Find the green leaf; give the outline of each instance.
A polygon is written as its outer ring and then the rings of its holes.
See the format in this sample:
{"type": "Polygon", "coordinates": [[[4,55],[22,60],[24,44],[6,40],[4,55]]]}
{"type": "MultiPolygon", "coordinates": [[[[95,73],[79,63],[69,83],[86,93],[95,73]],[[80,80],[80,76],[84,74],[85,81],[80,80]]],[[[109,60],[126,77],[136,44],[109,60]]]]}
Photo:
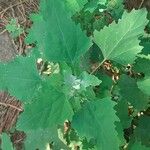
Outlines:
{"type": "Polygon", "coordinates": [[[2,141],[2,142],[1,146],[2,150],[14,150],[13,147],[12,143],[11,142],[10,137],[5,133],[3,133],[1,137],[2,141]]]}
{"type": "Polygon", "coordinates": [[[85,71],[80,74],[80,76],[76,76],[72,75],[72,73],[70,69],[66,70],[63,70],[64,80],[63,93],[64,91],[65,95],[69,96],[69,98],[73,97],[77,94],[82,95],[84,91],[86,94],[87,90],[90,95],[90,92],[88,90],[88,88],[92,88],[99,85],[101,82],[102,81],[97,78],[97,77],[86,72],[85,71]]]}
{"type": "Polygon", "coordinates": [[[23,113],[20,117],[18,121],[17,126],[19,130],[23,130],[27,135],[27,146],[31,146],[33,143],[33,148],[36,148],[36,145],[37,145],[44,150],[44,146],[52,139],[53,141],[53,136],[56,137],[58,136],[50,133],[58,133],[56,132],[57,128],[57,125],[64,123],[66,119],[70,120],[72,119],[73,111],[70,104],[69,103],[64,94],[54,89],[51,85],[47,84],[48,80],[47,83],[43,83],[41,88],[39,89],[37,94],[32,99],[30,102],[24,104],[24,111],[23,113]],[[40,137],[41,135],[41,138],[36,136],[33,134],[37,133],[41,132],[40,137]],[[36,143],[35,144],[35,140],[30,141],[34,136],[34,140],[37,137],[36,143]]]}
{"type": "Polygon", "coordinates": [[[114,123],[119,120],[115,114],[115,110],[113,108],[115,104],[114,102],[109,99],[111,98],[105,98],[103,99],[87,103],[82,109],[75,114],[73,118],[72,123],[73,128],[75,128],[79,134],[79,136],[85,137],[89,139],[90,138],[94,138],[96,141],[96,145],[97,149],[102,150],[107,150],[112,149],[116,150],[119,149],[119,141],[117,137],[117,132],[116,132],[114,123]]]}
{"type": "Polygon", "coordinates": [[[120,89],[120,93],[123,99],[127,101],[128,102],[130,102],[132,106],[139,111],[146,109],[149,106],[147,106],[149,102],[149,96],[145,95],[138,87],[135,79],[129,77],[125,75],[122,75],[120,79],[118,84],[120,89]]]}
{"type": "Polygon", "coordinates": [[[81,89],[82,87],[85,91],[87,87],[91,86],[95,87],[93,86],[97,86],[101,83],[101,79],[100,81],[96,76],[88,74],[88,73],[84,71],[81,75],[81,80],[82,78],[81,83],[81,89]]]}
{"type": "Polygon", "coordinates": [[[69,99],[72,97],[74,97],[76,93],[80,91],[81,85],[81,79],[76,76],[72,75],[72,73],[68,71],[65,71],[64,74],[64,85],[62,90],[68,98],[69,99]]]}
{"type": "Polygon", "coordinates": [[[56,0],[51,0],[47,1],[43,0],[41,3],[41,8],[39,14],[34,16],[33,18],[34,24],[27,38],[28,43],[32,42],[36,42],[37,48],[43,56],[45,58],[49,60],[50,61],[58,62],[65,61],[70,63],[74,63],[76,61],[88,50],[92,43],[90,39],[83,33],[79,26],[76,26],[74,22],[71,19],[71,14],[69,10],[66,6],[64,1],[56,0]]]}
{"type": "Polygon", "coordinates": [[[149,129],[150,125],[150,117],[148,116],[141,116],[139,120],[138,125],[135,130],[135,134],[138,141],[142,141],[140,142],[145,145],[150,147],[150,133],[149,135],[150,131],[150,127],[149,129]]]}
{"type": "Polygon", "coordinates": [[[21,35],[24,31],[23,28],[21,28],[16,19],[11,19],[10,21],[6,26],[6,30],[10,33],[13,38],[15,38],[19,36],[20,36],[20,33],[21,35]]]}
{"type": "Polygon", "coordinates": [[[0,88],[9,92],[10,92],[10,94],[21,100],[26,100],[31,98],[37,90],[39,87],[41,83],[41,79],[36,68],[36,59],[32,56],[25,57],[19,56],[13,60],[9,62],[4,64],[0,63],[0,73],[1,71],[0,78],[0,83],[1,81],[0,88]]]}
{"type": "Polygon", "coordinates": [[[105,27],[101,32],[95,31],[94,34],[94,42],[101,48],[104,58],[103,62],[108,59],[111,60],[115,61],[119,63],[124,64],[133,63],[135,59],[137,54],[143,49],[141,48],[143,47],[139,46],[139,42],[138,37],[142,34],[146,24],[147,24],[147,20],[146,17],[147,13],[145,9],[141,9],[143,10],[135,10],[130,13],[125,12],[123,15],[121,21],[120,19],[117,25],[114,21],[109,27],[105,27]]]}

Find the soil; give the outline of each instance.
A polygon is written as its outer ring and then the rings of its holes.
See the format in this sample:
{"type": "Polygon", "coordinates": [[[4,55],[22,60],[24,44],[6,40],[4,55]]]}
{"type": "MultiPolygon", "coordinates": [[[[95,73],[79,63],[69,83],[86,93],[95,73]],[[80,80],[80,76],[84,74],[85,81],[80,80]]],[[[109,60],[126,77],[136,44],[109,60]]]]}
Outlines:
{"type": "MultiPolygon", "coordinates": [[[[5,29],[6,23],[7,25],[11,18],[15,18],[24,30],[29,27],[32,23],[29,18],[29,14],[36,12],[38,9],[38,0],[0,0],[0,61],[4,62],[9,61],[15,57],[16,55],[20,55],[24,53],[26,46],[23,41],[26,36],[26,32],[25,32],[17,38],[13,39],[11,36],[5,29]]],[[[23,140],[25,139],[25,135],[24,132],[20,131],[13,131],[13,133],[10,129],[14,126],[19,115],[23,110],[21,102],[14,97],[13,97],[6,92],[1,91],[0,94],[0,133],[5,132],[9,134],[13,143],[17,150],[21,150],[23,146],[23,140]]]]}
{"type": "Polygon", "coordinates": [[[130,11],[135,8],[136,9],[143,7],[146,7],[149,11],[150,9],[150,0],[124,0],[125,8],[129,10],[130,11]]]}
{"type": "Polygon", "coordinates": [[[26,29],[30,27],[32,23],[29,17],[31,13],[37,12],[38,8],[38,0],[0,0],[0,35],[4,36],[3,35],[3,33],[7,32],[5,28],[5,26],[9,23],[12,18],[17,20],[18,25],[19,25],[24,29],[24,33],[20,35],[17,39],[11,39],[15,46],[16,46],[15,48],[18,53],[19,54],[23,54],[26,48],[26,45],[24,43],[24,39],[26,36],[26,29]]]}

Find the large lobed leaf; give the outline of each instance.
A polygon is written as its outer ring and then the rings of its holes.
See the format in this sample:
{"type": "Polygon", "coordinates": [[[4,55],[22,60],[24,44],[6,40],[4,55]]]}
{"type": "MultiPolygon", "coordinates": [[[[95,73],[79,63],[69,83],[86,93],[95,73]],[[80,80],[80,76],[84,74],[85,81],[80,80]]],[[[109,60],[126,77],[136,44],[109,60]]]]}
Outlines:
{"type": "Polygon", "coordinates": [[[73,118],[72,125],[78,132],[80,136],[84,136],[88,138],[95,138],[96,142],[96,146],[98,150],[106,150],[110,149],[115,150],[119,149],[119,141],[117,135],[117,130],[116,132],[114,123],[119,120],[117,117],[113,108],[115,104],[114,102],[109,99],[111,98],[106,98],[99,100],[88,103],[79,111],[75,114],[73,118]]]}
{"type": "Polygon", "coordinates": [[[42,81],[42,80],[40,77],[36,68],[36,59],[32,56],[24,57],[21,56],[17,57],[13,60],[9,62],[4,64],[0,64],[0,73],[1,71],[0,78],[0,83],[1,81],[0,88],[9,92],[10,92],[10,94],[21,100],[26,100],[32,97],[39,87],[42,81]]]}
{"type": "Polygon", "coordinates": [[[138,39],[141,34],[142,34],[146,24],[148,22],[146,18],[147,13],[145,9],[141,9],[143,10],[134,10],[130,13],[124,12],[124,13],[121,20],[120,19],[117,25],[114,21],[109,27],[106,27],[102,30],[100,32],[96,31],[94,33],[94,41],[101,49],[104,57],[104,61],[108,59],[108,60],[112,60],[117,62],[123,64],[133,63],[135,59],[137,54],[143,49],[141,48],[143,47],[139,46],[139,41],[138,39]]]}
{"type": "Polygon", "coordinates": [[[43,83],[41,88],[38,92],[37,95],[32,98],[32,101],[26,102],[24,105],[24,111],[25,111],[20,117],[18,121],[17,126],[19,130],[23,130],[27,135],[26,147],[31,147],[34,149],[39,148],[43,150],[45,150],[46,146],[48,143],[53,141],[57,143],[59,142],[55,141],[54,141],[57,136],[57,125],[59,124],[63,124],[66,119],[72,120],[73,112],[71,106],[63,93],[61,93],[53,88],[52,86],[47,84],[48,83],[43,83]],[[37,134],[40,133],[38,138],[33,134],[37,134]],[[35,141],[36,138],[36,143],[35,141]]]}
{"type": "Polygon", "coordinates": [[[36,42],[37,48],[40,53],[48,60],[57,62],[64,61],[71,63],[73,63],[78,60],[78,58],[86,52],[92,44],[90,39],[83,33],[80,27],[75,25],[75,24],[71,19],[71,15],[70,10],[66,6],[64,1],[56,0],[48,0],[50,1],[43,0],[41,3],[41,8],[39,14],[35,15],[32,17],[34,22],[32,29],[31,29],[28,37],[27,38],[27,42],[29,43],[36,42]]]}

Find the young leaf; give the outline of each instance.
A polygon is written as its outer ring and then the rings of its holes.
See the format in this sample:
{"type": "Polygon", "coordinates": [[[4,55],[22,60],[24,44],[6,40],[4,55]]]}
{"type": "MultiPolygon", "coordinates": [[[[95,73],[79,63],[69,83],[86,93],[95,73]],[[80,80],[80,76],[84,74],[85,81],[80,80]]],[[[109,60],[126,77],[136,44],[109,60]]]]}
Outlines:
{"type": "Polygon", "coordinates": [[[10,33],[13,38],[17,38],[19,36],[24,32],[23,27],[22,29],[16,19],[11,19],[10,21],[6,26],[6,30],[10,33]]]}
{"type": "Polygon", "coordinates": [[[72,126],[78,131],[79,135],[83,137],[84,136],[88,138],[94,138],[96,141],[96,148],[100,150],[102,149],[107,150],[111,149],[115,150],[119,149],[119,141],[117,137],[117,132],[116,132],[114,123],[119,120],[115,114],[115,110],[113,108],[115,104],[114,102],[109,99],[111,98],[106,98],[99,100],[88,103],[79,111],[74,115],[72,122],[72,126]]]}
{"type": "Polygon", "coordinates": [[[100,81],[96,76],[88,74],[87,72],[83,72],[81,75],[82,80],[81,81],[81,85],[84,90],[86,90],[87,87],[91,86],[95,87],[93,86],[97,86],[101,83],[101,79],[100,81]]]}
{"type": "Polygon", "coordinates": [[[64,83],[63,90],[66,96],[67,94],[70,97],[74,97],[78,92],[79,96],[82,92],[87,92],[87,88],[89,87],[89,88],[91,87],[92,88],[99,85],[101,82],[102,81],[97,78],[97,77],[86,72],[85,71],[80,74],[80,76],[75,76],[71,74],[73,73],[69,71],[71,70],[64,70],[63,74],[64,76],[64,83]]]}
{"type": "Polygon", "coordinates": [[[147,24],[147,20],[146,17],[147,13],[145,9],[140,9],[142,10],[135,10],[130,13],[125,12],[123,15],[121,21],[120,19],[117,25],[114,21],[109,27],[105,27],[101,32],[95,31],[94,34],[94,42],[101,48],[104,58],[103,62],[108,59],[108,60],[112,60],[117,62],[123,64],[133,63],[135,59],[137,54],[143,49],[141,48],[143,47],[139,46],[139,42],[138,37],[142,34],[146,24],[147,24]]]}

